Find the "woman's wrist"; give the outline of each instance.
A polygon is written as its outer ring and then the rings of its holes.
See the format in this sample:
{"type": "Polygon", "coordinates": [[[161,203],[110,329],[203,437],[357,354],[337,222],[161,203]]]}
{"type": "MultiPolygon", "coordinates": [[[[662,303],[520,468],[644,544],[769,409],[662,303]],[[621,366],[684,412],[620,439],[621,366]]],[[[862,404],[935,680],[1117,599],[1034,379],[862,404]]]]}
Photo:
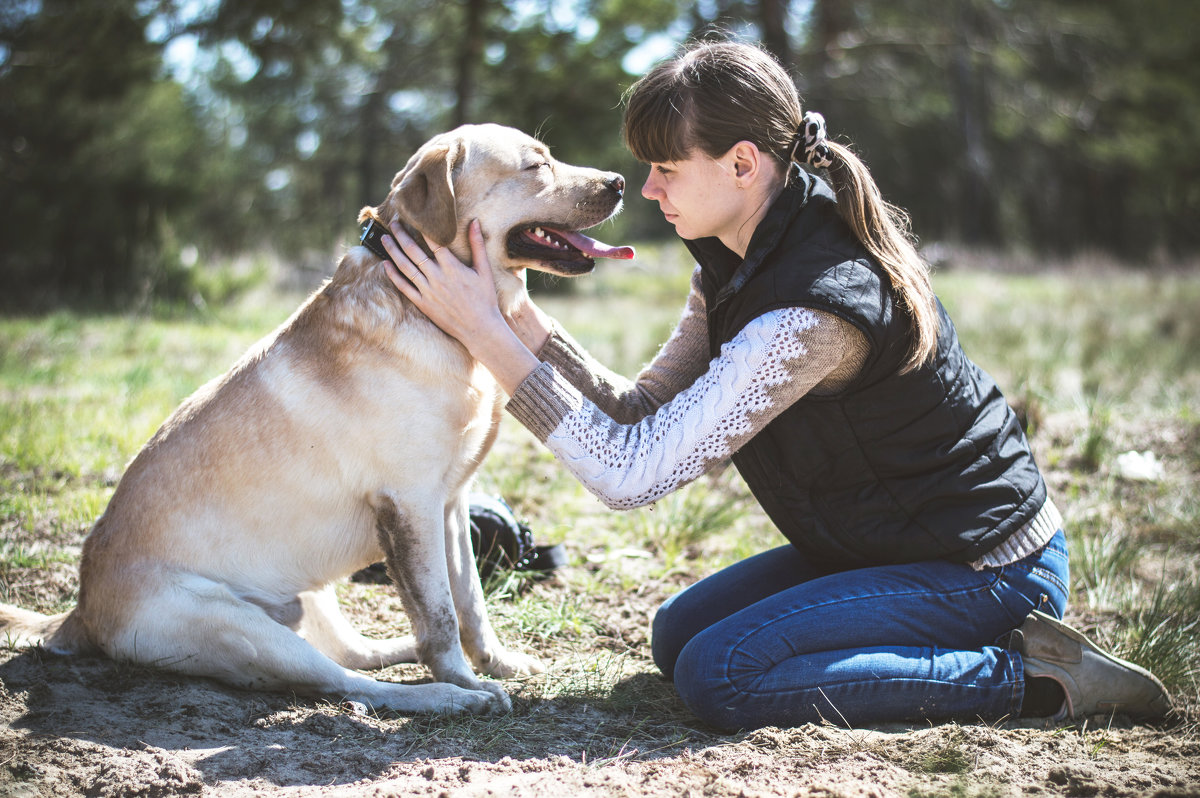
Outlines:
{"type": "Polygon", "coordinates": [[[527,297],[510,314],[506,314],[505,319],[508,325],[528,350],[536,356],[546,344],[552,334],[553,320],[527,297]]]}
{"type": "Polygon", "coordinates": [[[511,396],[530,373],[537,368],[540,362],[515,331],[510,328],[505,319],[497,319],[494,329],[489,323],[486,330],[473,337],[468,349],[472,356],[490,371],[503,390],[511,396]]]}

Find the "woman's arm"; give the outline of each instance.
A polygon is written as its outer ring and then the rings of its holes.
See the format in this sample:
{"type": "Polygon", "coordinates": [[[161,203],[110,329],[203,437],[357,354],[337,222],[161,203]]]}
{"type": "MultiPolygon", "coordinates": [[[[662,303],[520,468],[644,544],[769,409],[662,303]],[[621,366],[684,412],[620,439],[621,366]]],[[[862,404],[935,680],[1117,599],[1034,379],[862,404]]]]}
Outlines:
{"type": "Polygon", "coordinates": [[[751,321],[720,353],[694,383],[652,414],[633,424],[618,423],[585,397],[549,363],[542,363],[521,385],[508,403],[508,410],[544,443],[584,486],[612,509],[627,509],[650,503],[691,481],[723,461],[841,365],[854,350],[848,324],[829,314],[804,308],[787,308],[769,312],[751,321]]]}
{"type": "Polygon", "coordinates": [[[681,317],[670,337],[662,346],[649,364],[643,367],[635,379],[630,380],[611,371],[597,361],[560,326],[552,322],[552,335],[538,353],[540,359],[551,364],[577,389],[605,413],[621,423],[633,423],[649,415],[689,386],[707,370],[710,358],[708,344],[705,304],[696,276],[681,317]]]}

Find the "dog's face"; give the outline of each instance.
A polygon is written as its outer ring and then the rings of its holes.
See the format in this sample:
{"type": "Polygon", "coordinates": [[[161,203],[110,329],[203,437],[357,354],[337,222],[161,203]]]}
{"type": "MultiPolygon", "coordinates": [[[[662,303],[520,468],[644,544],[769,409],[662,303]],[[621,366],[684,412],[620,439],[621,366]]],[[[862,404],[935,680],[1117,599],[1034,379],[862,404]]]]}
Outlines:
{"type": "Polygon", "coordinates": [[[372,214],[386,223],[396,216],[437,244],[449,247],[461,260],[470,261],[466,230],[472,219],[479,219],[500,295],[510,295],[523,284],[523,270],[530,268],[569,277],[592,271],[597,257],[633,258],[632,248],[608,246],[580,233],[614,215],[621,207],[625,181],[619,174],[557,162],[543,143],[517,130],[493,124],[467,125],[437,136],[421,147],[394,179],[388,199],[372,214]]]}

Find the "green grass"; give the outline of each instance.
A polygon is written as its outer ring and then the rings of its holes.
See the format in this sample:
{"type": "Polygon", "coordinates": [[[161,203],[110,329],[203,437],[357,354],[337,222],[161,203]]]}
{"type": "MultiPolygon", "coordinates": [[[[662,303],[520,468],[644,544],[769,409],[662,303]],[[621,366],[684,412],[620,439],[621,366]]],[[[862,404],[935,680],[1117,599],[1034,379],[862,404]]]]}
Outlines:
{"type": "MultiPolygon", "coordinates": [[[[1156,274],[1108,270],[1018,275],[953,270],[934,278],[971,357],[994,376],[1028,421],[1031,442],[1067,522],[1073,575],[1072,618],[1116,652],[1158,672],[1187,708],[1196,708],[1200,694],[1200,532],[1200,273],[1156,274]],[[1167,468],[1160,483],[1130,482],[1114,473],[1115,455],[1131,449],[1154,451],[1167,468]]],[[[183,397],[227,368],[250,344],[286,318],[301,298],[259,293],[256,298],[157,315],[52,315],[0,319],[0,586],[4,596],[46,609],[60,608],[71,596],[27,589],[39,570],[76,558],[79,541],[106,502],[125,463],[183,397]]],[[[509,419],[480,477],[480,488],[503,494],[541,543],[568,542],[575,568],[551,585],[519,579],[494,582],[488,590],[500,636],[555,662],[553,669],[526,684],[529,712],[549,698],[601,703],[616,713],[651,705],[669,717],[679,706],[648,674],[648,624],[657,600],[705,573],[783,541],[758,512],[733,469],[707,477],[648,508],[614,514],[585,492],[524,429],[509,419]]],[[[652,357],[678,317],[690,275],[681,247],[641,247],[643,267],[602,263],[596,275],[544,297],[543,303],[598,359],[630,376],[652,357]]],[[[633,726],[587,754],[597,759],[623,758],[627,749],[610,741],[639,738],[633,726]]],[[[960,776],[952,750],[929,770],[960,776]]],[[[957,779],[946,790],[966,795],[957,779]]]]}

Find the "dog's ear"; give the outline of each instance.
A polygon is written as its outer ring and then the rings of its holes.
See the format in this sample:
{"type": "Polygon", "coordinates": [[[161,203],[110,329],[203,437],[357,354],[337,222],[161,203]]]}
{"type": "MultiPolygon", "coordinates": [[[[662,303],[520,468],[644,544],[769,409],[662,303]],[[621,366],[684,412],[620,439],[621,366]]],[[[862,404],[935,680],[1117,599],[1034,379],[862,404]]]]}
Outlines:
{"type": "Polygon", "coordinates": [[[445,247],[457,236],[458,224],[452,180],[452,173],[461,145],[457,143],[446,143],[431,147],[412,158],[404,171],[397,175],[393,183],[393,196],[399,215],[435,243],[445,247]]]}

